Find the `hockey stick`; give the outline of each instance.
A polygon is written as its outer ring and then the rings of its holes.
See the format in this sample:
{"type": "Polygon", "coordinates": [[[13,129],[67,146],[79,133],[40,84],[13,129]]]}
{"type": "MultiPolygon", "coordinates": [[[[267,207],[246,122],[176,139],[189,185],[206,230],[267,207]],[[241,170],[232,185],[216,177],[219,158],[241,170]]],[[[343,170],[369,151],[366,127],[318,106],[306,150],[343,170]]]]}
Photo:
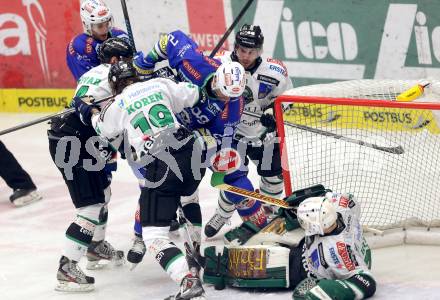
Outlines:
{"type": "MultiPolygon", "coordinates": [[[[352,143],[371,148],[381,151],[393,154],[397,154],[399,155],[404,153],[404,150],[402,146],[390,147],[382,146],[372,143],[366,142],[362,140],[348,137],[331,132],[314,128],[308,126],[297,124],[292,123],[288,121],[284,121],[284,124],[291,127],[307,131],[325,136],[330,137],[341,140],[347,142],[352,143]]],[[[243,114],[259,118],[262,115],[254,113],[247,111],[243,111],[243,114]]]]}
{"type": "Polygon", "coordinates": [[[211,186],[215,187],[221,190],[232,193],[242,196],[260,201],[269,204],[278,206],[284,208],[294,208],[284,200],[268,196],[266,196],[256,192],[243,189],[229,185],[224,182],[225,173],[217,172],[213,172],[211,179],[211,186]]]}
{"type": "Polygon", "coordinates": [[[215,56],[215,55],[221,47],[226,39],[227,39],[233,29],[237,24],[243,16],[252,3],[254,1],[252,0],[248,0],[248,1],[243,7],[233,22],[229,27],[215,47],[211,52],[209,56],[211,58],[215,56]]]}
{"type": "Polygon", "coordinates": [[[121,4],[123,12],[125,22],[128,36],[131,44],[133,48],[133,54],[136,54],[136,48],[134,40],[134,38],[130,21],[128,13],[128,11],[125,0],[121,0],[121,4]]]}
{"type": "MultiPolygon", "coordinates": [[[[0,131],[0,136],[9,133],[37,124],[47,121],[55,117],[62,116],[68,114],[69,114],[75,111],[75,108],[70,108],[61,112],[39,118],[32,121],[28,122],[0,131]]],[[[109,100],[115,97],[114,95],[107,97],[93,102],[93,104],[98,104],[105,101],[109,100]]]]}

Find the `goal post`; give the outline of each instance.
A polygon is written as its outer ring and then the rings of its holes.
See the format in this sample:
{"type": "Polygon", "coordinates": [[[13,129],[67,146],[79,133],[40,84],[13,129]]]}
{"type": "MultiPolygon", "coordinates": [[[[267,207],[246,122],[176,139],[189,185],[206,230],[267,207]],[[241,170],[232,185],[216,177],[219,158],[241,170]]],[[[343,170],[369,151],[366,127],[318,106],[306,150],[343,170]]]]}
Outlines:
{"type": "Polygon", "coordinates": [[[317,184],[322,184],[333,191],[353,193],[361,204],[362,212],[361,221],[364,226],[385,231],[399,241],[390,243],[412,242],[417,243],[440,244],[440,93],[436,92],[437,82],[433,82],[431,90],[421,97],[411,102],[396,102],[396,96],[413,86],[418,81],[386,80],[356,80],[294,88],[275,100],[275,110],[282,162],[286,195],[293,191],[317,184]]]}

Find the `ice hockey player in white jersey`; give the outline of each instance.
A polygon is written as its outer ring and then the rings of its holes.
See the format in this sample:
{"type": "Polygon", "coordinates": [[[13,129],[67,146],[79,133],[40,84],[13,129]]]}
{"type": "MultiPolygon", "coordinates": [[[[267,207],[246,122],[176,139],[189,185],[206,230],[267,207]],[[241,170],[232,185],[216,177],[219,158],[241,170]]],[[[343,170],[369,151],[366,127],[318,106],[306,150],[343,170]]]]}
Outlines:
{"type": "MultiPolygon", "coordinates": [[[[63,253],[60,259],[57,275],[58,283],[56,287],[57,291],[78,292],[94,290],[94,277],[86,276],[77,264],[86,251],[88,260],[87,269],[100,268],[100,260],[113,261],[119,264],[123,262],[123,251],[115,250],[112,245],[105,240],[105,236],[108,214],[108,205],[110,198],[111,171],[115,169],[116,164],[111,153],[115,153],[110,148],[98,143],[92,143],[99,155],[93,154],[86,150],[86,145],[88,141],[96,137],[96,133],[90,123],[85,122],[73,113],[51,119],[51,127],[48,133],[50,155],[57,166],[68,188],[71,199],[76,209],[76,217],[70,224],[66,231],[66,241],[63,253]],[[89,171],[82,163],[86,160],[102,160],[103,169],[96,171],[89,171]],[[80,142],[77,149],[80,160],[74,166],[70,165],[74,141],[80,142]],[[65,162],[69,162],[71,173],[68,174],[65,162]]],[[[77,98],[83,98],[85,102],[112,96],[112,92],[107,80],[110,65],[120,60],[132,58],[132,47],[124,40],[117,38],[110,38],[101,44],[98,53],[101,64],[85,73],[79,80],[75,94],[77,98]]]]}
{"type": "MultiPolygon", "coordinates": [[[[327,192],[325,196],[309,198],[299,204],[297,215],[299,223],[305,231],[305,240],[302,251],[303,263],[308,276],[317,284],[305,292],[304,288],[305,282],[301,282],[294,292],[293,298],[314,300],[323,299],[365,299],[374,295],[376,288],[376,283],[370,271],[371,263],[371,252],[367,243],[363,237],[362,228],[360,224],[360,207],[355,201],[353,195],[327,192]]],[[[310,283],[310,279],[305,279],[310,283]]]]}
{"type": "MultiPolygon", "coordinates": [[[[193,176],[192,154],[198,146],[191,132],[179,123],[175,115],[187,107],[191,107],[198,102],[201,95],[198,87],[190,83],[177,83],[167,78],[157,78],[141,83],[131,63],[120,62],[110,68],[109,81],[113,91],[118,96],[99,112],[99,109],[84,102],[79,98],[74,99],[76,112],[81,118],[90,121],[98,134],[111,142],[123,135],[133,152],[134,160],[145,167],[145,180],[139,200],[140,210],[140,220],[143,230],[143,238],[148,252],[181,288],[174,299],[204,299],[204,291],[196,270],[190,269],[183,253],[168,237],[169,226],[180,203],[180,196],[189,196],[195,192],[201,180],[193,176]]],[[[204,176],[205,169],[195,165],[204,176]]]]}
{"type": "MultiPolygon", "coordinates": [[[[246,154],[257,166],[257,171],[260,176],[259,190],[263,194],[274,197],[280,197],[283,191],[282,171],[279,147],[275,137],[275,122],[273,114],[273,105],[274,99],[285,91],[292,88],[292,84],[285,66],[281,61],[271,58],[265,58],[261,57],[263,49],[264,37],[259,26],[244,24],[236,34],[234,51],[220,53],[218,57],[224,61],[230,60],[239,62],[244,68],[246,72],[246,87],[243,95],[245,99],[245,107],[235,134],[234,139],[247,144],[246,154]],[[263,117],[257,118],[246,114],[246,112],[255,113],[263,117]],[[266,157],[263,158],[263,152],[266,157]]],[[[211,237],[217,234],[221,228],[230,218],[235,210],[234,204],[226,198],[225,193],[221,193],[218,207],[214,216],[210,219],[205,227],[206,236],[211,237]]],[[[273,208],[264,204],[266,210],[269,214],[273,212],[273,208]]]]}

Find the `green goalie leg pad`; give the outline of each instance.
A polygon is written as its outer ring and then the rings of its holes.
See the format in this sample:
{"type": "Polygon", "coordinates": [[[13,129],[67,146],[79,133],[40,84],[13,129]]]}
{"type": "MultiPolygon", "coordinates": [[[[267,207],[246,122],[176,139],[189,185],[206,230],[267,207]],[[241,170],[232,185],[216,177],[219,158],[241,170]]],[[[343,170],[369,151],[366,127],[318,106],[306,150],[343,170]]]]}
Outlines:
{"type": "Polygon", "coordinates": [[[204,253],[206,263],[203,277],[204,283],[213,284],[216,289],[223,289],[226,285],[235,287],[254,288],[285,288],[289,286],[287,270],[284,261],[276,262],[280,258],[276,255],[283,255],[281,250],[273,250],[266,254],[267,250],[261,248],[241,247],[237,247],[230,249],[224,247],[222,253],[219,253],[219,249],[214,246],[205,248],[204,253]],[[272,259],[274,266],[267,268],[266,259],[272,259]],[[273,259],[267,256],[274,255],[273,259]]]}
{"type": "Polygon", "coordinates": [[[215,246],[211,246],[204,249],[204,254],[206,261],[205,269],[204,270],[203,279],[205,283],[213,284],[216,289],[223,289],[225,286],[225,278],[227,274],[228,254],[228,249],[224,247],[222,253],[217,253],[215,246]]]}

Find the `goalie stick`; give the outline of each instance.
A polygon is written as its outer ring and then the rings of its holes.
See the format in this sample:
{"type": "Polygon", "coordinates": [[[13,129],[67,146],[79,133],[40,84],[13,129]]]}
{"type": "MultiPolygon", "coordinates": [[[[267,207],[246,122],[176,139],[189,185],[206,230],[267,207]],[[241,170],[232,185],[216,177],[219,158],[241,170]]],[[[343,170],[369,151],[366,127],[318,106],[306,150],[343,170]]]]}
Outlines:
{"type": "MultiPolygon", "coordinates": [[[[341,140],[347,142],[352,143],[371,148],[381,151],[393,154],[399,155],[404,153],[404,150],[402,146],[390,146],[392,147],[382,146],[368,142],[358,139],[352,138],[331,132],[303,125],[293,123],[288,121],[284,121],[284,124],[291,127],[307,131],[325,136],[330,137],[341,140]]],[[[258,118],[262,116],[260,114],[247,111],[243,111],[243,115],[244,114],[258,118]]]]}
{"type": "Polygon", "coordinates": [[[214,172],[211,178],[211,186],[215,187],[221,190],[232,193],[242,196],[260,201],[269,204],[278,206],[284,208],[294,208],[284,200],[268,196],[263,195],[259,193],[253,191],[249,191],[241,188],[235,187],[224,182],[225,173],[218,172],[214,172]]]}

